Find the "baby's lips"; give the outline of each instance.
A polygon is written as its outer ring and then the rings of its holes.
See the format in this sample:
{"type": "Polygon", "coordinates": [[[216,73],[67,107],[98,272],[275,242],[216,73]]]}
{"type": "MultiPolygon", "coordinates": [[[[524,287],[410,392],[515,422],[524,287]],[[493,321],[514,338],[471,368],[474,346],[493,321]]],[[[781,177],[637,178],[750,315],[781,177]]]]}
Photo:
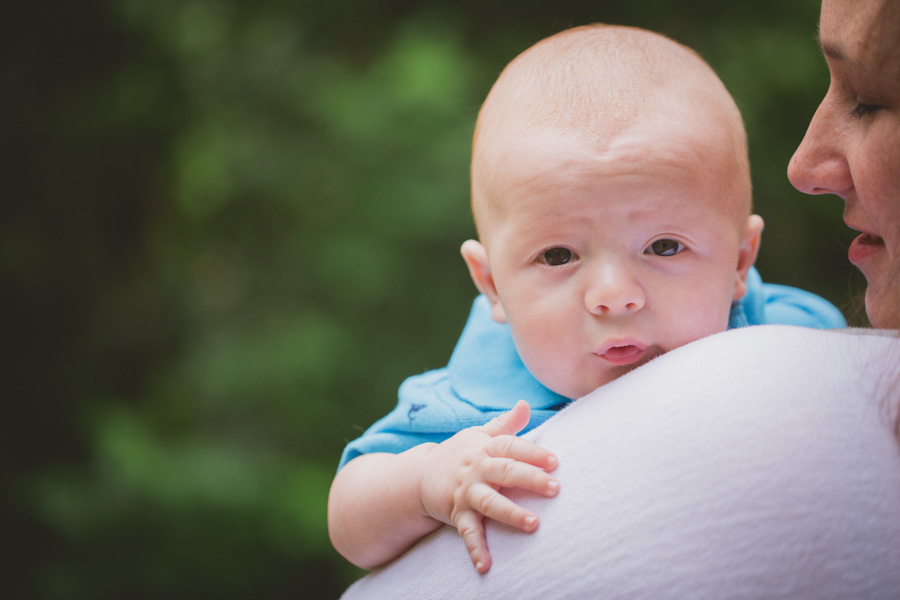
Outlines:
{"type": "Polygon", "coordinates": [[[648,347],[647,345],[637,340],[628,339],[626,340],[614,340],[604,345],[596,354],[611,363],[617,365],[627,365],[632,364],[642,359],[648,347]]]}

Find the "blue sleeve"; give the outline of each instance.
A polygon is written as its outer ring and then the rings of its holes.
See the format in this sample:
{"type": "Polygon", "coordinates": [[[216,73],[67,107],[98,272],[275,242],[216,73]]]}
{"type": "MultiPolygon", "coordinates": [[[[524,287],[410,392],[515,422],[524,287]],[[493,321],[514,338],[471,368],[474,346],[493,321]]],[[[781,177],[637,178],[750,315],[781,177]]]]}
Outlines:
{"type": "MultiPolygon", "coordinates": [[[[482,390],[491,402],[487,405],[476,405],[453,393],[447,368],[410,377],[400,386],[398,404],[390,413],[372,425],[362,436],[351,442],[345,447],[338,468],[360,455],[378,452],[399,453],[421,444],[429,442],[440,443],[465,428],[482,425],[511,408],[519,398],[509,394],[490,395],[488,387],[482,390]]],[[[530,423],[519,434],[525,433],[547,420],[569,401],[565,399],[554,405],[540,407],[541,402],[523,397],[532,407],[530,423]]],[[[502,383],[502,377],[495,380],[502,383]]]]}
{"type": "Polygon", "coordinates": [[[339,469],[352,459],[363,454],[378,452],[400,453],[422,443],[443,441],[464,428],[481,425],[512,408],[518,400],[525,399],[531,407],[531,420],[523,433],[545,421],[569,401],[541,385],[528,371],[517,354],[507,325],[496,323],[491,319],[489,301],[480,295],[474,303],[468,320],[447,367],[408,378],[399,388],[397,406],[387,415],[371,426],[363,435],[346,446],[341,458],[339,469]]]}
{"type": "Polygon", "coordinates": [[[440,442],[451,436],[459,430],[460,417],[453,407],[442,401],[439,391],[441,387],[448,386],[447,369],[440,369],[409,378],[401,386],[398,393],[398,404],[391,412],[371,426],[362,436],[351,442],[345,447],[338,468],[342,468],[347,462],[360,455],[377,452],[400,453],[417,445],[428,442],[440,442]]]}

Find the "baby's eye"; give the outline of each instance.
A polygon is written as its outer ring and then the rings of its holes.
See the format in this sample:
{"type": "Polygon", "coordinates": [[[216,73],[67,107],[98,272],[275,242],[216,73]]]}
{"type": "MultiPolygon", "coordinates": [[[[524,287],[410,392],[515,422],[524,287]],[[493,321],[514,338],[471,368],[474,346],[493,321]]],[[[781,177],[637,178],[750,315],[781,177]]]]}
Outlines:
{"type": "Polygon", "coordinates": [[[549,266],[559,266],[567,263],[574,259],[576,255],[571,250],[561,247],[555,247],[544,251],[539,257],[539,262],[540,262],[549,266]]]}
{"type": "Polygon", "coordinates": [[[668,239],[660,239],[652,243],[645,251],[646,254],[651,254],[659,256],[672,256],[681,252],[685,249],[685,246],[676,240],[668,239]]]}

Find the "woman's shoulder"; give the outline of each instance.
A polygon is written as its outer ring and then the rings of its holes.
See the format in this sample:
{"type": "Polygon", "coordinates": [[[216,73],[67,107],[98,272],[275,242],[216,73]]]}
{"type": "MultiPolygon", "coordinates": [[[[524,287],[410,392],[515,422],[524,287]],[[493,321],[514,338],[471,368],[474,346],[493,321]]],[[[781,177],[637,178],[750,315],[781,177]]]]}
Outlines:
{"type": "Polygon", "coordinates": [[[900,449],[897,437],[897,405],[900,400],[900,338],[894,333],[854,330],[821,331],[788,326],[756,326],[717,334],[665,354],[574,403],[525,436],[556,453],[561,493],[553,500],[511,491],[517,503],[541,516],[538,532],[528,535],[488,523],[487,536],[494,561],[486,577],[474,573],[460,537],[448,528],[438,531],[388,568],[366,578],[348,591],[347,598],[565,597],[720,598],[723,590],[739,590],[744,597],[786,598],[839,597],[894,598],[900,586],[900,503],[900,449]]]}

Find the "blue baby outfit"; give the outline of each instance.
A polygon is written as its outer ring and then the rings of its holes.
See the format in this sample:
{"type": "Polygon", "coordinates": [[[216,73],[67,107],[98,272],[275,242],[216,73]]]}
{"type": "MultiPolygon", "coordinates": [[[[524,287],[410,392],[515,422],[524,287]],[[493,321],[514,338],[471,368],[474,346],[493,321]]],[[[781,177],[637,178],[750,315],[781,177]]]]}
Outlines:
{"type": "MultiPolygon", "coordinates": [[[[519,399],[527,400],[531,408],[531,420],[522,433],[540,425],[572,400],[548,390],[531,375],[517,354],[508,326],[492,321],[489,300],[480,295],[475,300],[467,323],[447,366],[408,378],[400,387],[398,405],[394,410],[371,426],[363,435],[345,447],[339,468],[358,455],[376,452],[399,453],[424,442],[441,442],[464,428],[481,425],[512,408],[519,399]]],[[[846,327],[843,316],[834,306],[816,295],[791,287],[763,283],[755,268],[748,273],[748,292],[740,302],[733,305],[728,328],[762,324],[784,324],[826,329],[846,327]]]]}

